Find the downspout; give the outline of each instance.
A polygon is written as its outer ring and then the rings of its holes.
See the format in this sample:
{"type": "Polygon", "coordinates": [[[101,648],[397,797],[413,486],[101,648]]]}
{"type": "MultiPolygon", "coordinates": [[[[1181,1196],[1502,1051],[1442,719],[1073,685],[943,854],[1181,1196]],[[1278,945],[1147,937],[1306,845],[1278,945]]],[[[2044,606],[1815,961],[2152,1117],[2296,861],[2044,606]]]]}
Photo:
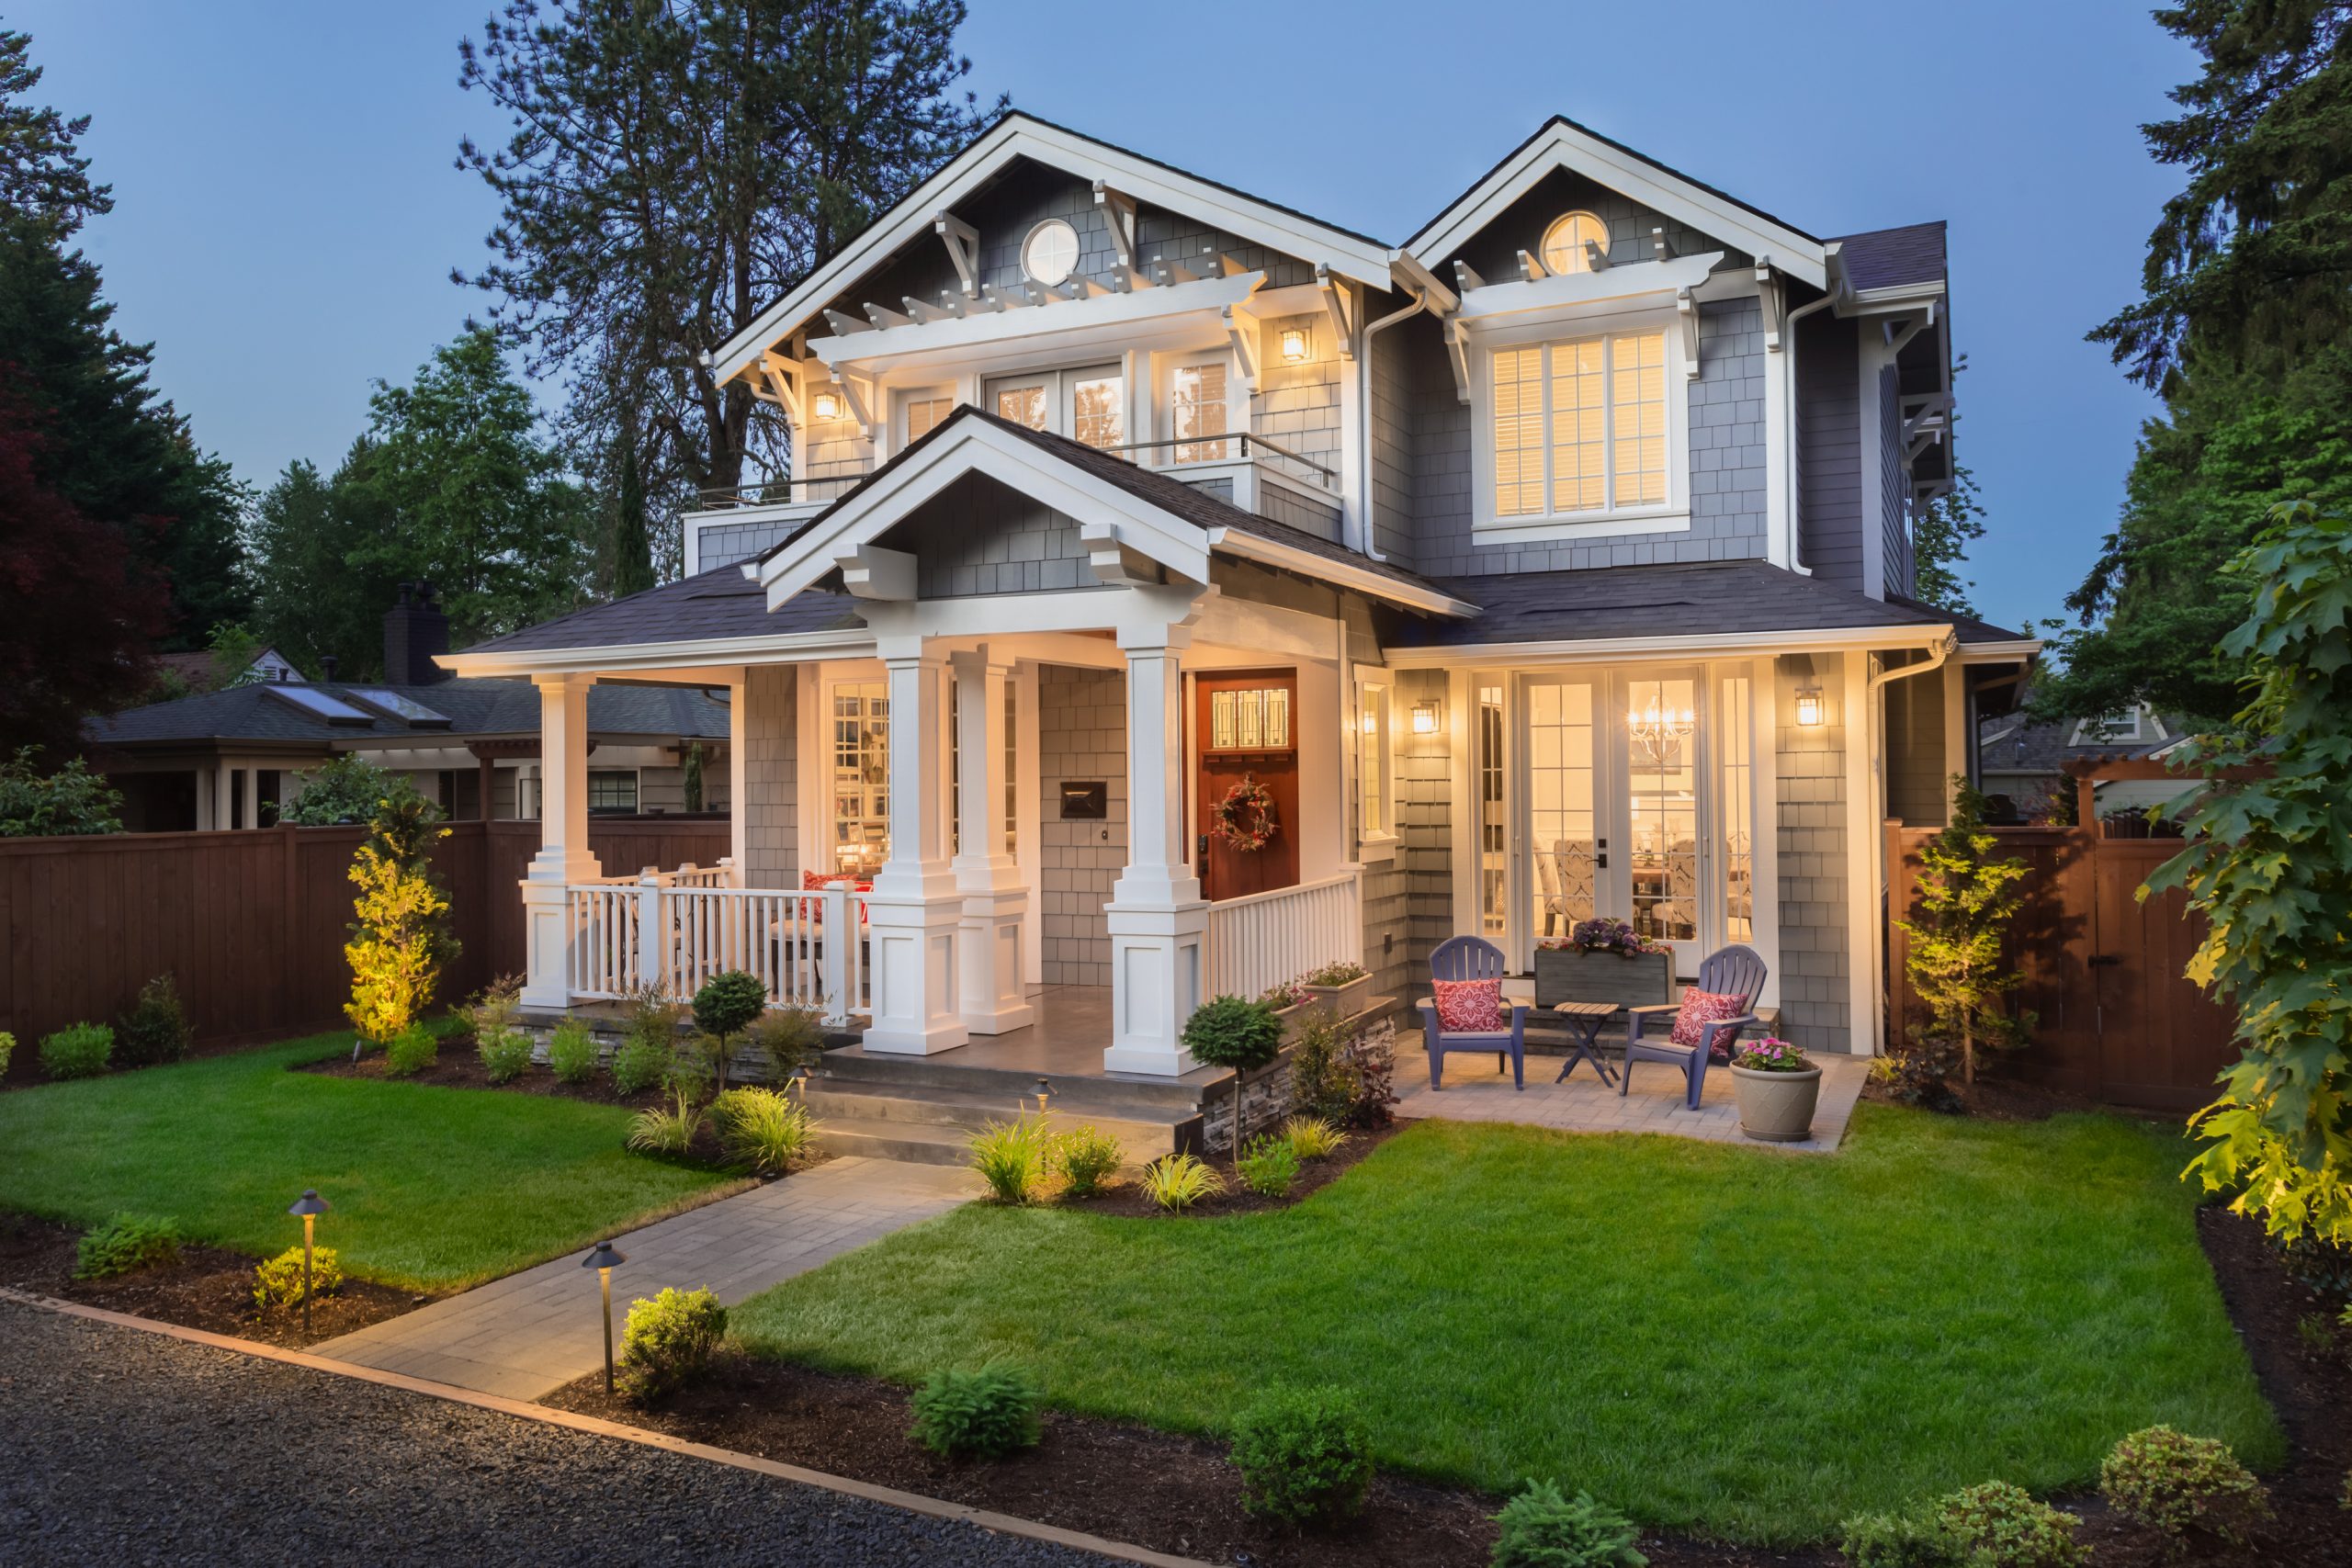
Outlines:
{"type": "Polygon", "coordinates": [[[1416,289],[1411,304],[1368,324],[1363,331],[1359,355],[1359,407],[1361,422],[1362,465],[1360,472],[1362,505],[1360,524],[1362,552],[1372,560],[1385,561],[1375,544],[1371,418],[1370,412],[1372,341],[1377,333],[1429,309],[1429,297],[1426,289],[1416,289]]]}
{"type": "MultiPolygon", "coordinates": [[[[1843,291],[1842,273],[1832,278],[1832,288],[1819,299],[1790,311],[1782,321],[1782,374],[1785,378],[1790,447],[1786,468],[1784,509],[1792,533],[1790,543],[1790,568],[1802,575],[1811,575],[1811,569],[1803,560],[1803,539],[1799,504],[1799,477],[1802,465],[1798,388],[1796,374],[1797,324],[1801,320],[1837,302],[1843,291]]],[[[1836,252],[1830,252],[1831,265],[1836,265],[1836,252]]]]}
{"type": "Polygon", "coordinates": [[[1872,1055],[1878,1054],[1892,980],[1888,964],[1887,933],[1891,915],[1891,874],[1885,858],[1885,839],[1883,827],[1887,812],[1882,692],[1890,683],[1942,669],[1958,647],[1957,632],[1949,630],[1925,660],[1871,673],[1866,682],[1865,734],[1873,752],[1872,784],[1878,795],[1867,855],[1877,894],[1878,917],[1870,934],[1871,973],[1878,976],[1878,1019],[1873,1024],[1872,1055]]]}

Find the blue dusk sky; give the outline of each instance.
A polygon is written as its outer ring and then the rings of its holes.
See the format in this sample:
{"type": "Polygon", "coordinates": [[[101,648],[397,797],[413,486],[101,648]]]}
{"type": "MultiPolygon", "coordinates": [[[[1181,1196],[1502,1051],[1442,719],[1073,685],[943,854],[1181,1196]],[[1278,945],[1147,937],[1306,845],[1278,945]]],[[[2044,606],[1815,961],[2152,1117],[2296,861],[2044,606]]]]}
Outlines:
{"type": "MultiPolygon", "coordinates": [[[[1674,6],[1566,3],[1454,7],[1365,0],[1344,6],[1241,4],[1074,7],[1063,0],[976,0],[964,41],[981,93],[1395,243],[1557,111],[1820,235],[1943,219],[1951,222],[1952,319],[1970,368],[1960,386],[1959,454],[1981,482],[1992,525],[1971,567],[1980,610],[2012,626],[2055,613],[2112,525],[2138,424],[2154,408],[2082,334],[2134,296],[2145,236],[2177,176],[2149,161],[2137,133],[2196,62],[2129,0],[1954,0],[1942,6],[1688,0],[1674,6]]],[[[300,457],[331,467],[362,426],[372,379],[404,378],[479,301],[447,275],[478,264],[495,206],[484,186],[451,166],[459,136],[502,141],[507,129],[485,97],[458,89],[456,46],[497,0],[311,5],[291,0],[41,0],[6,7],[6,25],[32,32],[43,101],[94,119],[85,145],[119,206],[85,232],[127,335],[156,344],[157,384],[192,419],[197,438],[258,486],[300,457]]]]}

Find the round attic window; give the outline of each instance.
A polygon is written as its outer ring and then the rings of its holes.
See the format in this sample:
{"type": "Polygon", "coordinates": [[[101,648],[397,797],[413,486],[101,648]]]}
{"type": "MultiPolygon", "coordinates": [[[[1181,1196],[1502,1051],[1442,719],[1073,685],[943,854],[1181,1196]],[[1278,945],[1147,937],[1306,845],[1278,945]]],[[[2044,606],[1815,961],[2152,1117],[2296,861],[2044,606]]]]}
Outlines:
{"type": "Polygon", "coordinates": [[[1591,212],[1575,211],[1557,219],[1546,231],[1542,242],[1541,259],[1545,271],[1555,275],[1576,274],[1590,271],[1590,259],[1585,247],[1588,242],[1596,244],[1605,259],[1609,247],[1610,235],[1607,226],[1591,212]]]}
{"type": "Polygon", "coordinates": [[[1046,287],[1057,286],[1068,280],[1075,269],[1079,254],[1079,239],[1071,224],[1059,219],[1049,219],[1035,225],[1024,239],[1020,254],[1022,268],[1030,279],[1046,287]]]}

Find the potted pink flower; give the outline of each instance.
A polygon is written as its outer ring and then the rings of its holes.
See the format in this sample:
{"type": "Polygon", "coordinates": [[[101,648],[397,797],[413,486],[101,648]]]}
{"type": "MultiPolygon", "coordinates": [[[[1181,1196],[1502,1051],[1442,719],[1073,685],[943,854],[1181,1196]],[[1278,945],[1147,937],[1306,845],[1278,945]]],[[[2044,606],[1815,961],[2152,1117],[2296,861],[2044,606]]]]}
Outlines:
{"type": "Polygon", "coordinates": [[[1821,1072],[1796,1044],[1768,1035],[1738,1045],[1734,1052],[1731,1068],[1742,1131],[1748,1137],[1761,1141],[1795,1142],[1809,1138],[1818,1099],[1821,1072]]]}
{"type": "Polygon", "coordinates": [[[1308,1005],[1314,999],[1305,987],[1295,980],[1275,983],[1261,993],[1257,1000],[1272,1010],[1283,1027],[1283,1042],[1286,1046],[1295,1039],[1308,1005]]]}

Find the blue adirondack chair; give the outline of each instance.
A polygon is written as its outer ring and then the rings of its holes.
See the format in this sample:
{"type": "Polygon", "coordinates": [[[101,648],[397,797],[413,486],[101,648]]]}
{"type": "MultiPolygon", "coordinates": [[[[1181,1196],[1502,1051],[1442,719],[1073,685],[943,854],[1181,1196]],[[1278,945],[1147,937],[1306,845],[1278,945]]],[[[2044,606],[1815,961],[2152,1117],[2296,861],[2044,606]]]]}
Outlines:
{"type": "Polygon", "coordinates": [[[1693,1110],[1700,1106],[1705,1074],[1715,1044],[1720,1042],[1728,1055],[1744,1029],[1761,1026],[1752,1011],[1769,970],[1762,957],[1746,945],[1733,944],[1710,954],[1700,966],[1698,987],[1710,993],[1739,996],[1743,1000],[1740,1015],[1705,1025],[1700,1046],[1689,1047],[1674,1043],[1669,1037],[1679,1003],[1629,1007],[1628,1038],[1619,1086],[1622,1098],[1628,1091],[1631,1066],[1637,1061],[1663,1063],[1682,1067],[1687,1077],[1686,1104],[1693,1110]],[[1645,1035],[1647,1025],[1659,1029],[1657,1035],[1645,1035]]]}
{"type": "MultiPolygon", "coordinates": [[[[1510,1018],[1507,1030],[1460,1033],[1442,1032],[1433,998],[1421,1001],[1431,1090],[1442,1089],[1442,1056],[1449,1052],[1496,1052],[1498,1070],[1508,1055],[1517,1089],[1524,1089],[1524,1024],[1529,1007],[1523,1002],[1507,1003],[1510,1018]]],[[[1506,971],[1501,950],[1476,936],[1457,936],[1441,944],[1430,956],[1432,979],[1452,981],[1501,977],[1506,971]]]]}

